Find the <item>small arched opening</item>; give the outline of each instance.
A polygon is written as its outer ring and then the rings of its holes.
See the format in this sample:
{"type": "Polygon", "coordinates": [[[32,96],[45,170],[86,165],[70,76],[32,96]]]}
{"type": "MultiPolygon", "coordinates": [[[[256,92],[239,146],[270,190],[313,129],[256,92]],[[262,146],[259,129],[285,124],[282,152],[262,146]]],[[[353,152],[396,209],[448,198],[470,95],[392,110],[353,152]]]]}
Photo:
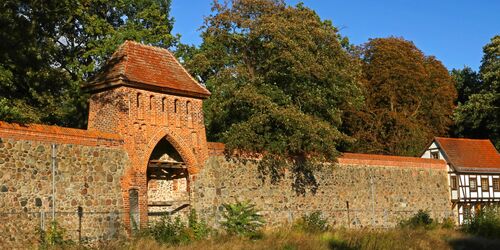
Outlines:
{"type": "Polygon", "coordinates": [[[193,121],[192,106],[190,101],[187,101],[186,104],[186,114],[187,118],[188,128],[192,128],[193,126],[193,121]]]}
{"type": "Polygon", "coordinates": [[[172,215],[178,213],[185,214],[189,205],[189,177],[187,165],[179,153],[167,139],[163,137],[155,147],[149,159],[147,170],[148,192],[148,221],[153,222],[158,221],[161,216],[172,215]]]}
{"type": "Polygon", "coordinates": [[[181,122],[180,105],[180,101],[177,99],[175,99],[174,102],[174,111],[175,121],[175,125],[176,127],[180,127],[181,126],[181,122]]]}

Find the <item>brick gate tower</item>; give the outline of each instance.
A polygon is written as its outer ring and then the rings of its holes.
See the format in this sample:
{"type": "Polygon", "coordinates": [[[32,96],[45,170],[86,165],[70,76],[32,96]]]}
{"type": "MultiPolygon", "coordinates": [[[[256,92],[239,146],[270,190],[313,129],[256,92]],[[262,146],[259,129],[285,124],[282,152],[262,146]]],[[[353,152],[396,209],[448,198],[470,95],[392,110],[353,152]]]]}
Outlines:
{"type": "Polygon", "coordinates": [[[190,194],[189,185],[195,175],[203,165],[208,155],[202,106],[202,101],[210,95],[209,91],[195,80],[188,73],[168,50],[127,41],[114,53],[101,72],[86,88],[91,93],[88,124],[88,129],[119,134],[123,137],[132,167],[126,171],[121,181],[126,215],[125,222],[132,227],[140,225],[145,226],[151,215],[160,215],[165,212],[171,213],[189,206],[190,194]],[[177,198],[179,204],[174,204],[177,198]]]}

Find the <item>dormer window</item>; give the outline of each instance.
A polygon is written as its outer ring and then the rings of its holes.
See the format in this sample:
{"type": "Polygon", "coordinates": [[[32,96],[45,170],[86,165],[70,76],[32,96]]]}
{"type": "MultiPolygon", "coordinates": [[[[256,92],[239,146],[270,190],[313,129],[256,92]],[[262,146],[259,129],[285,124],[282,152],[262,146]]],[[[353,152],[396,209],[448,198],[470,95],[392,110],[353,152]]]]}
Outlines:
{"type": "Polygon", "coordinates": [[[430,153],[431,157],[431,159],[439,159],[439,152],[438,151],[434,151],[430,153]]]}

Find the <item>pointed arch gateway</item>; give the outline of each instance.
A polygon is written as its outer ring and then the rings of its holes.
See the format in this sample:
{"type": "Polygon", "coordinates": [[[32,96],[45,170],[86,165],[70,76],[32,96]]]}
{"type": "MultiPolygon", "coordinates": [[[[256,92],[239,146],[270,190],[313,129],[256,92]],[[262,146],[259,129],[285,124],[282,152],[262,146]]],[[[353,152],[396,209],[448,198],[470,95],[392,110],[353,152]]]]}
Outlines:
{"type": "MultiPolygon", "coordinates": [[[[202,101],[210,96],[210,92],[193,78],[168,50],[149,46],[127,40],[112,56],[103,68],[85,88],[90,94],[88,129],[98,131],[119,134],[123,139],[123,148],[127,151],[130,162],[130,166],[121,178],[121,185],[123,197],[124,222],[128,229],[147,227],[148,218],[148,187],[154,186],[157,181],[172,181],[180,176],[190,182],[208,157],[208,153],[203,116],[194,116],[194,114],[202,114],[202,101]],[[189,114],[185,112],[187,102],[189,102],[189,114]]],[[[180,181],[176,181],[176,190],[178,190],[180,181]]],[[[174,183],[167,185],[173,189],[174,183]]]]}
{"type": "Polygon", "coordinates": [[[195,156],[190,148],[183,147],[184,143],[182,138],[174,135],[167,127],[157,132],[148,145],[148,154],[147,165],[144,170],[146,174],[147,182],[147,204],[148,222],[154,222],[159,220],[161,216],[179,213],[187,213],[190,202],[190,174],[196,174],[197,164],[195,156]]]}

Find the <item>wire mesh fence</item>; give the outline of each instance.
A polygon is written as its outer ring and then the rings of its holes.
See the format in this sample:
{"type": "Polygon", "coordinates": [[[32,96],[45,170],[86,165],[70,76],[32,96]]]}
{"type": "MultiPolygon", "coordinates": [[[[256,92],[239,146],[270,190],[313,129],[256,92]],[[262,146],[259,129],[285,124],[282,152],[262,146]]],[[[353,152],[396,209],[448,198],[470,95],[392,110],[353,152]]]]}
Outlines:
{"type": "Polygon", "coordinates": [[[30,246],[35,246],[45,241],[45,237],[50,231],[56,221],[58,230],[63,233],[65,239],[69,240],[76,243],[89,244],[96,242],[109,240],[125,234],[125,228],[123,222],[124,213],[120,211],[78,211],[58,212],[53,213],[49,211],[27,212],[0,212],[0,248],[7,247],[11,249],[25,249],[30,246]]]}
{"type": "MultiPolygon", "coordinates": [[[[317,209],[279,210],[265,210],[259,212],[267,221],[266,225],[271,226],[280,226],[284,224],[292,224],[305,215],[320,211],[322,215],[332,227],[357,228],[363,228],[367,227],[378,228],[392,228],[398,226],[402,221],[407,219],[418,213],[420,209],[317,209]]],[[[213,209],[211,210],[203,210],[200,217],[207,221],[212,225],[218,225],[223,218],[223,209],[213,209]]],[[[457,216],[455,212],[451,210],[428,210],[430,216],[440,222],[447,218],[456,220],[457,216]]]]}
{"type": "MultiPolygon", "coordinates": [[[[88,244],[109,240],[126,235],[124,220],[126,214],[122,211],[91,211],[75,210],[77,211],[57,212],[44,211],[34,212],[0,212],[0,248],[8,247],[10,249],[22,249],[40,244],[43,240],[43,233],[49,230],[53,221],[57,221],[59,227],[64,230],[64,236],[75,243],[88,244]]],[[[419,210],[409,209],[321,209],[322,216],[334,227],[357,228],[371,227],[376,228],[389,228],[397,226],[400,222],[416,214],[419,210]]],[[[297,210],[260,210],[260,214],[265,218],[267,227],[275,227],[294,223],[304,215],[319,211],[312,209],[297,210]]],[[[198,211],[199,217],[204,220],[211,226],[217,228],[223,219],[224,210],[219,207],[198,211]]],[[[427,213],[439,221],[445,218],[456,218],[452,210],[431,210],[427,213]]],[[[138,229],[140,223],[139,214],[129,214],[131,230],[138,229]]],[[[161,216],[179,216],[184,219],[188,218],[181,213],[172,214],[166,213],[161,216]]],[[[157,215],[148,217],[151,222],[159,221],[157,215]]]]}

